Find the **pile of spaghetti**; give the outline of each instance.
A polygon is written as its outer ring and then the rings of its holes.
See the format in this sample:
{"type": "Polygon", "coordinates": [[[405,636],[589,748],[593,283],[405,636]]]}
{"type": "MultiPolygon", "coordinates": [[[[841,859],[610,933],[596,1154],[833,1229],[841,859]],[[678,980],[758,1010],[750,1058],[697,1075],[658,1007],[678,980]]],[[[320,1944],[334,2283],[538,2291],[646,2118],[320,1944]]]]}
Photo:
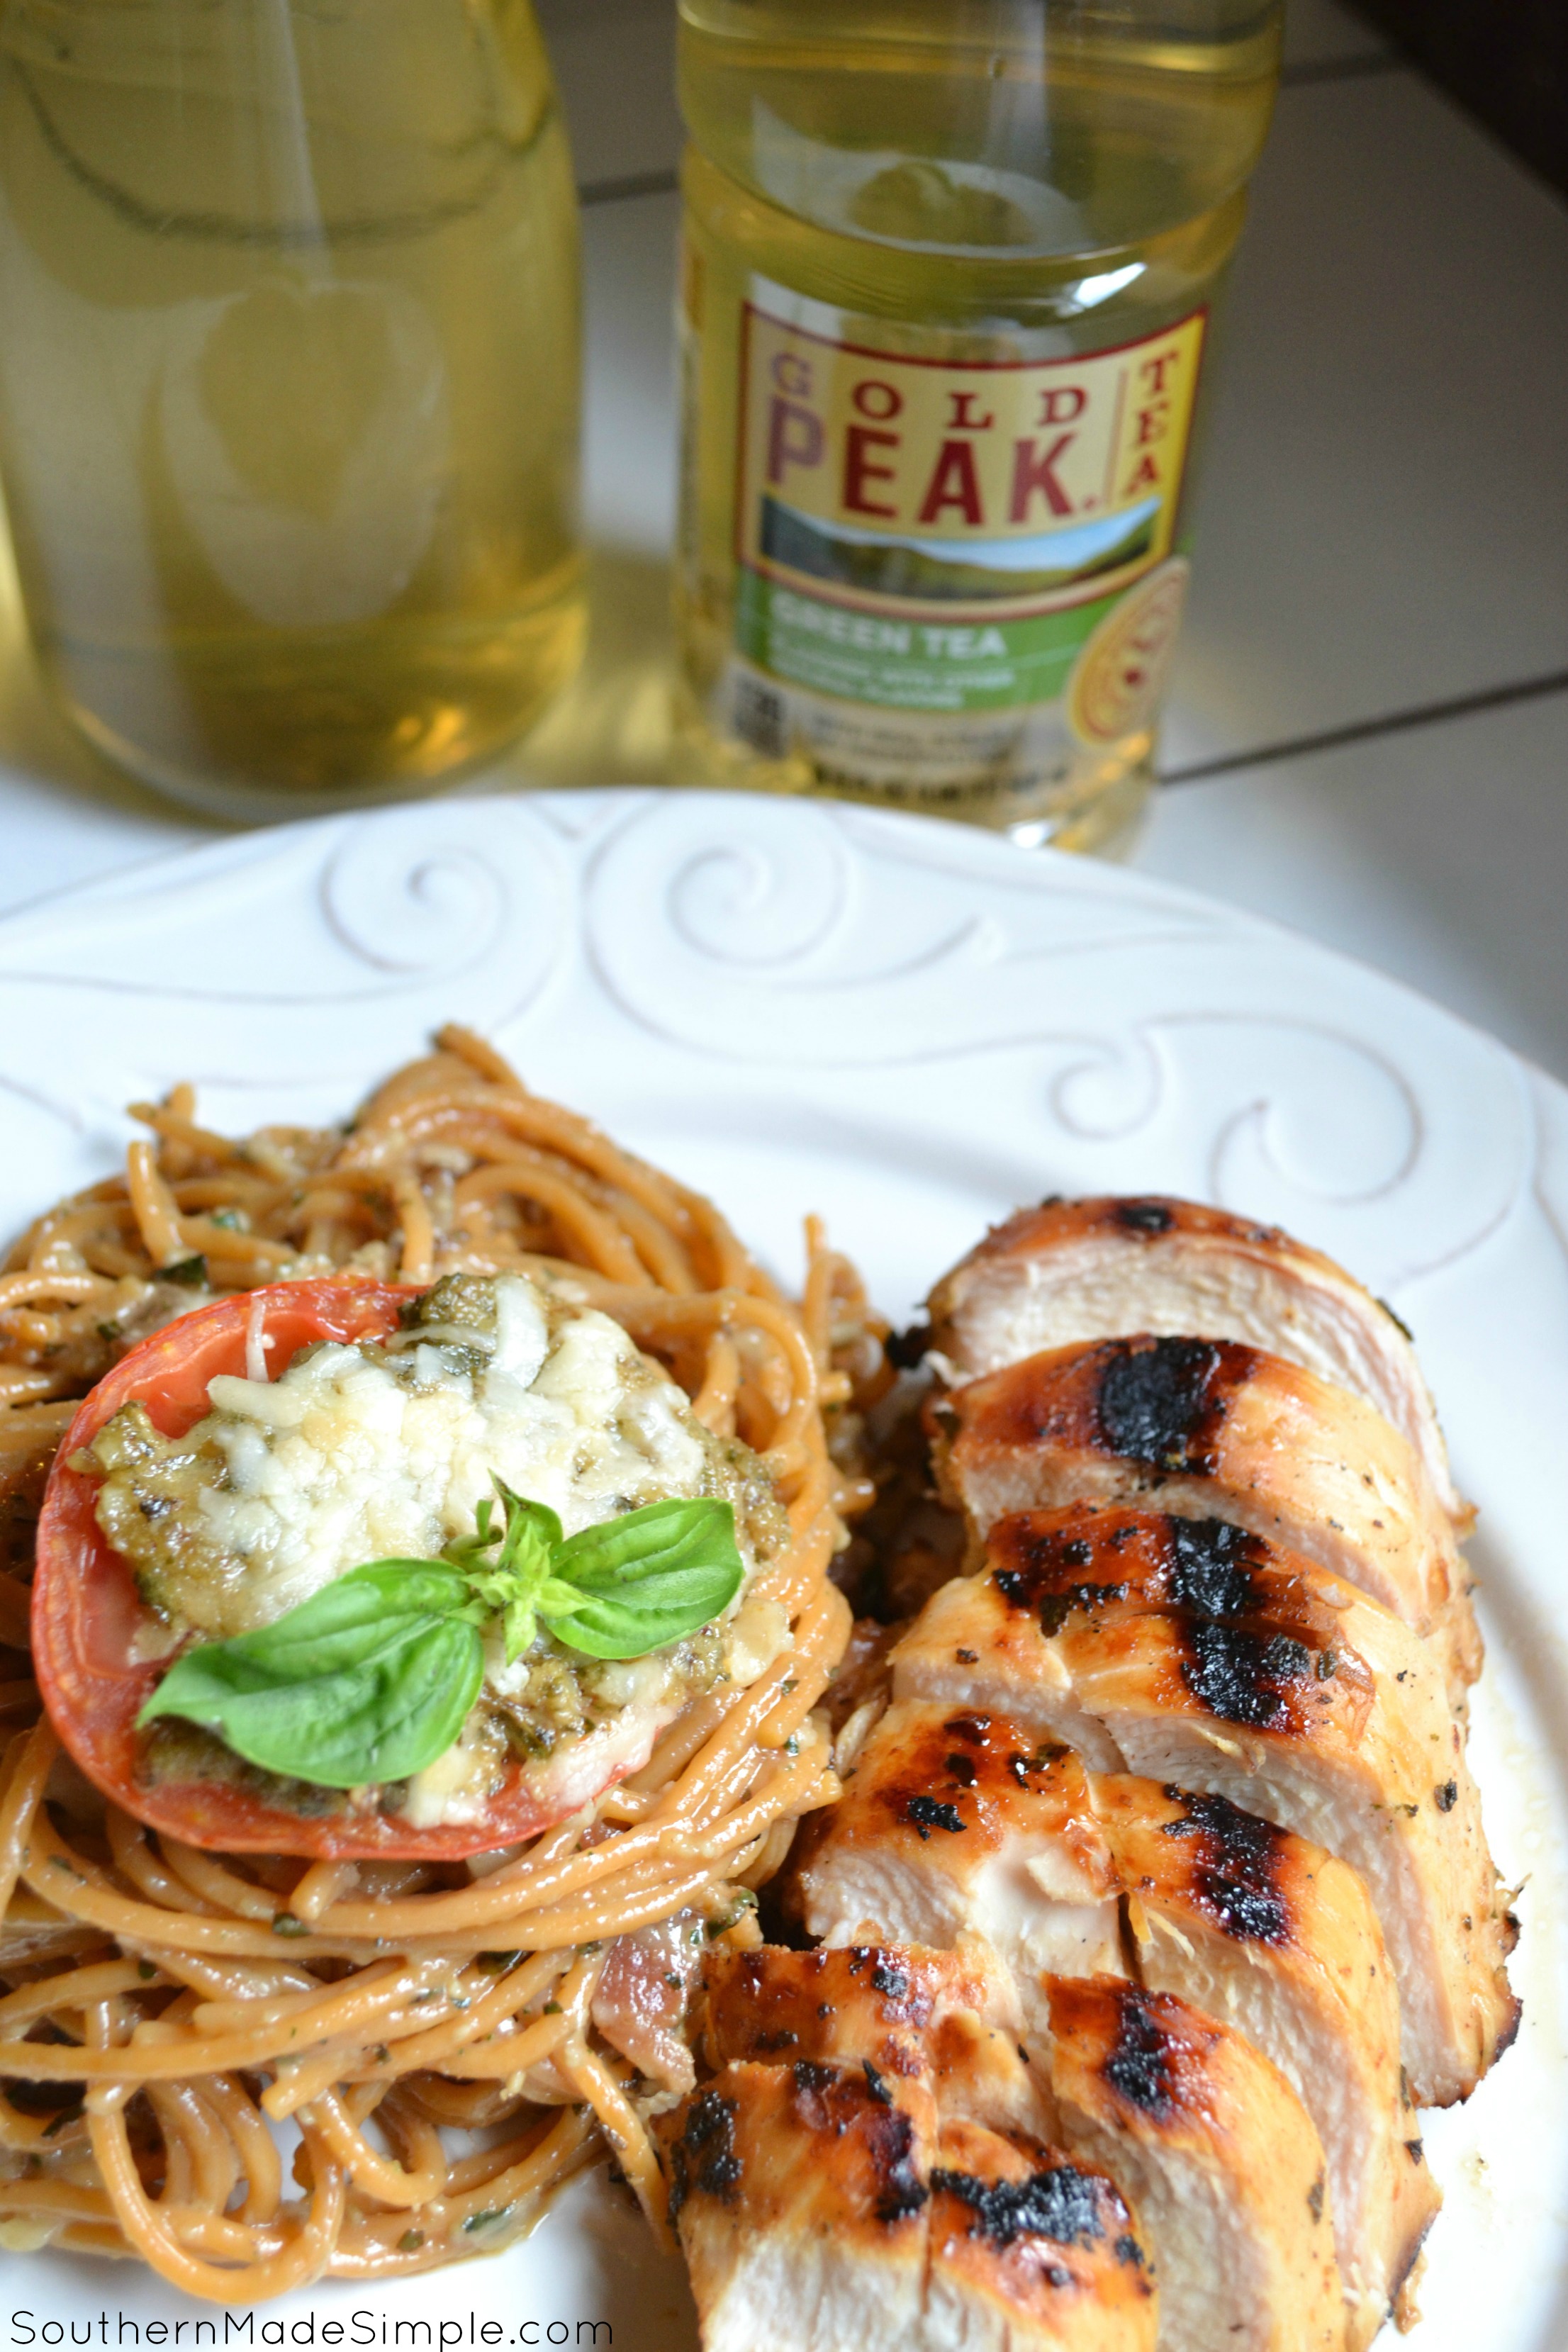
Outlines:
{"type": "Polygon", "coordinates": [[[605,2153],[605,2143],[658,2227],[661,2185],[643,2120],[656,2088],[595,2023],[596,1994],[620,1937],[677,1916],[682,1936],[756,1938],[748,1894],[780,1865],[797,1818],[837,1795],[818,1702],[848,1633],[848,1610],[827,1572],[846,1522],[871,1499],[838,1441],[889,1375],[857,1277],[810,1224],[804,1302],[787,1303],[708,1202],[618,1149],[587,1121],[530,1093],[480,1039],[448,1028],[433,1054],[390,1078],[344,1133],[276,1129],[234,1142],[201,1127],[189,1088],[135,1110],[152,1138],[131,1145],[126,1171],[46,1213],[10,1252],[0,1285],[0,2245],[139,2254],[170,2283],[217,2302],[253,2302],[324,2275],[367,2279],[421,2270],[522,2235],[559,2182],[605,2153]],[[647,1768],[564,1823],[483,1867],[219,1856],[158,1837],[89,1790],[61,1757],[29,1669],[31,1528],[50,1457],[79,1399],[144,1331],[204,1297],[336,1270],[426,1285],[445,1273],[518,1267],[569,1276],[684,1386],[700,1420],[762,1453],[787,1510],[792,1538],[757,1586],[789,1612],[793,1645],[751,1688],[710,1691],[665,1730],[647,1768]],[[271,2126],[289,2117],[301,2134],[288,2181],[271,2126]]]}

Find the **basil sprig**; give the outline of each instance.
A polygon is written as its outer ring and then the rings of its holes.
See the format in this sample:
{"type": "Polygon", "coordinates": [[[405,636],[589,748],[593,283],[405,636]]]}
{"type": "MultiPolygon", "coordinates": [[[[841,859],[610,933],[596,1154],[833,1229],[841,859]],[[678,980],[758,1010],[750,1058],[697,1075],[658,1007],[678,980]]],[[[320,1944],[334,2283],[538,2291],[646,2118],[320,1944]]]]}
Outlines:
{"type": "Polygon", "coordinates": [[[631,1511],[566,1538],[552,1509],[517,1496],[499,1481],[500,1520],[488,1498],[479,1506],[474,1535],[456,1539],[438,1559],[383,1559],[355,1567],[268,1625],[221,1643],[195,1646],[177,1659],[140,1711],[138,1725],[174,1716],[203,1725],[242,1758],[272,1772],[329,1787],[350,1788],[402,1780],[424,1769],[457,1740],[484,1678],[483,1628],[499,1620],[508,1664],[531,1644],[541,1620],[561,1643],[601,1659],[633,1659],[678,1640],[716,1618],[734,1597],[744,1575],[729,1503],[674,1498],[631,1511]]]}

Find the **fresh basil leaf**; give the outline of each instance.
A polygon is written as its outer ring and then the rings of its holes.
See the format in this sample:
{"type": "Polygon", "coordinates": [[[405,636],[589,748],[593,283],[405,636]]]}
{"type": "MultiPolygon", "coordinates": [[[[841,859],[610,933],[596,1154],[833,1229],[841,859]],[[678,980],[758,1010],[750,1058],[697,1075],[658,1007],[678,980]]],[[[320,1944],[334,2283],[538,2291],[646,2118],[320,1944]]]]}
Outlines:
{"type": "Polygon", "coordinates": [[[675,1498],[657,1502],[590,1526],[556,1546],[553,1572],[583,1591],[598,1593],[622,1590],[668,1573],[719,1570],[730,1574],[744,1572],[735,1540],[733,1506],[713,1498],[675,1498]]]}
{"type": "Polygon", "coordinates": [[[498,1478],[496,1483],[504,1513],[503,1532],[491,1533],[489,1500],[480,1504],[477,1517],[481,1544],[500,1543],[495,1561],[479,1567],[465,1547],[449,1547],[447,1556],[462,1567],[473,1591],[501,1615],[505,1663],[510,1665],[534,1641],[539,1598],[549,1583],[553,1555],[563,1536],[560,1517],[549,1507],[522,1498],[498,1478]]]}
{"type": "Polygon", "coordinates": [[[526,1597],[518,1595],[506,1601],[501,1612],[503,1654],[505,1664],[510,1667],[532,1644],[537,1630],[537,1612],[532,1602],[526,1597]]]}
{"type": "Polygon", "coordinates": [[[426,1560],[382,1560],[355,1569],[265,1627],[222,1643],[199,1645],[179,1657],[139,1713],[138,1724],[172,1715],[203,1724],[247,1760],[278,1773],[342,1789],[400,1780],[421,1770],[455,1742],[479,1691],[483,1673],[483,1649],[468,1579],[450,1565],[426,1560]]]}
{"type": "Polygon", "coordinates": [[[493,1506],[490,1497],[481,1498],[477,1509],[475,1530],[468,1536],[458,1538],[445,1547],[440,1556],[442,1559],[458,1568],[466,1569],[500,1542],[501,1530],[491,1526],[493,1506]]]}
{"type": "Polygon", "coordinates": [[[744,1575],[728,1503],[672,1499],[633,1511],[564,1540],[557,1514],[498,1483],[501,1525],[487,1501],[477,1512],[475,1534],[454,1542],[440,1559],[375,1560],[352,1570],[268,1626],[226,1642],[195,1646],[177,1660],[140,1712],[139,1724],[174,1715],[205,1726],[247,1760],[283,1775],[341,1789],[398,1780],[421,1770],[456,1741],[483,1682],[483,1627],[499,1618],[509,1664],[532,1643],[540,1617],[565,1645],[605,1659],[631,1659],[678,1640],[716,1618],[732,1601],[744,1575]]]}
{"type": "Polygon", "coordinates": [[[505,1512],[505,1531],[500,1557],[504,1564],[511,1564],[514,1545],[539,1536],[552,1553],[561,1546],[563,1537],[563,1524],[555,1511],[547,1505],[520,1496],[498,1477],[495,1482],[505,1512]]]}
{"type": "Polygon", "coordinates": [[[559,1642],[606,1660],[634,1658],[681,1638],[721,1614],[739,1590],[745,1570],[735,1540],[732,1506],[704,1498],[668,1500],[642,1507],[581,1531],[555,1549],[552,1579],[572,1589],[576,1603],[569,1612],[548,1604],[542,1594],[535,1604],[559,1642]]]}

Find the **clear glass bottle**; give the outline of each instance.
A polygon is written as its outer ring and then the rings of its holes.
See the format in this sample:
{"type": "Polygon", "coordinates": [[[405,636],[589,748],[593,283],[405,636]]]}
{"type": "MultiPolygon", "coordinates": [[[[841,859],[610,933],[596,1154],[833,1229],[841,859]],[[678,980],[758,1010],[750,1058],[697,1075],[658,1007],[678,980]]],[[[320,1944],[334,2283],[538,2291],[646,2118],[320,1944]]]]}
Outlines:
{"type": "Polygon", "coordinates": [[[579,268],[576,209],[566,141],[529,0],[0,0],[0,469],[27,619],[46,679],[71,718],[110,757],[181,800],[222,815],[265,817],[412,793],[498,749],[523,728],[574,668],[584,634],[577,504],[579,268]]]}
{"type": "Polygon", "coordinates": [[[1033,841],[1109,849],[1130,837],[1149,783],[1158,711],[1187,584],[1193,458],[1210,383],[1216,310],[1278,83],[1279,0],[681,0],[681,100],[691,141],[685,165],[683,502],[677,591],[681,724],[689,756],[710,780],[838,795],[966,818],[1033,841]]]}

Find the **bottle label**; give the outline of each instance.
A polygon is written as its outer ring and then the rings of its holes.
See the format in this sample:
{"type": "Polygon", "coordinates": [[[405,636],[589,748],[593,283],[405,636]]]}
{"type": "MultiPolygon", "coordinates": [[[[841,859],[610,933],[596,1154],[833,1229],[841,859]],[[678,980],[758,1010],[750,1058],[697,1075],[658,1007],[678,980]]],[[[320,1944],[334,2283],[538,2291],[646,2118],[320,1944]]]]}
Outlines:
{"type": "Polygon", "coordinates": [[[841,340],[820,331],[821,310],[755,281],[742,317],[736,520],[737,587],[729,719],[737,732],[768,753],[804,732],[821,759],[863,779],[915,766],[935,782],[995,758],[1024,716],[1051,706],[1052,734],[1090,749],[1124,740],[1152,723],[1180,617],[1188,566],[1171,551],[1206,328],[1205,310],[1116,348],[1052,359],[950,356],[954,338],[904,326],[841,340]],[[922,713],[918,729],[896,715],[922,713]]]}

